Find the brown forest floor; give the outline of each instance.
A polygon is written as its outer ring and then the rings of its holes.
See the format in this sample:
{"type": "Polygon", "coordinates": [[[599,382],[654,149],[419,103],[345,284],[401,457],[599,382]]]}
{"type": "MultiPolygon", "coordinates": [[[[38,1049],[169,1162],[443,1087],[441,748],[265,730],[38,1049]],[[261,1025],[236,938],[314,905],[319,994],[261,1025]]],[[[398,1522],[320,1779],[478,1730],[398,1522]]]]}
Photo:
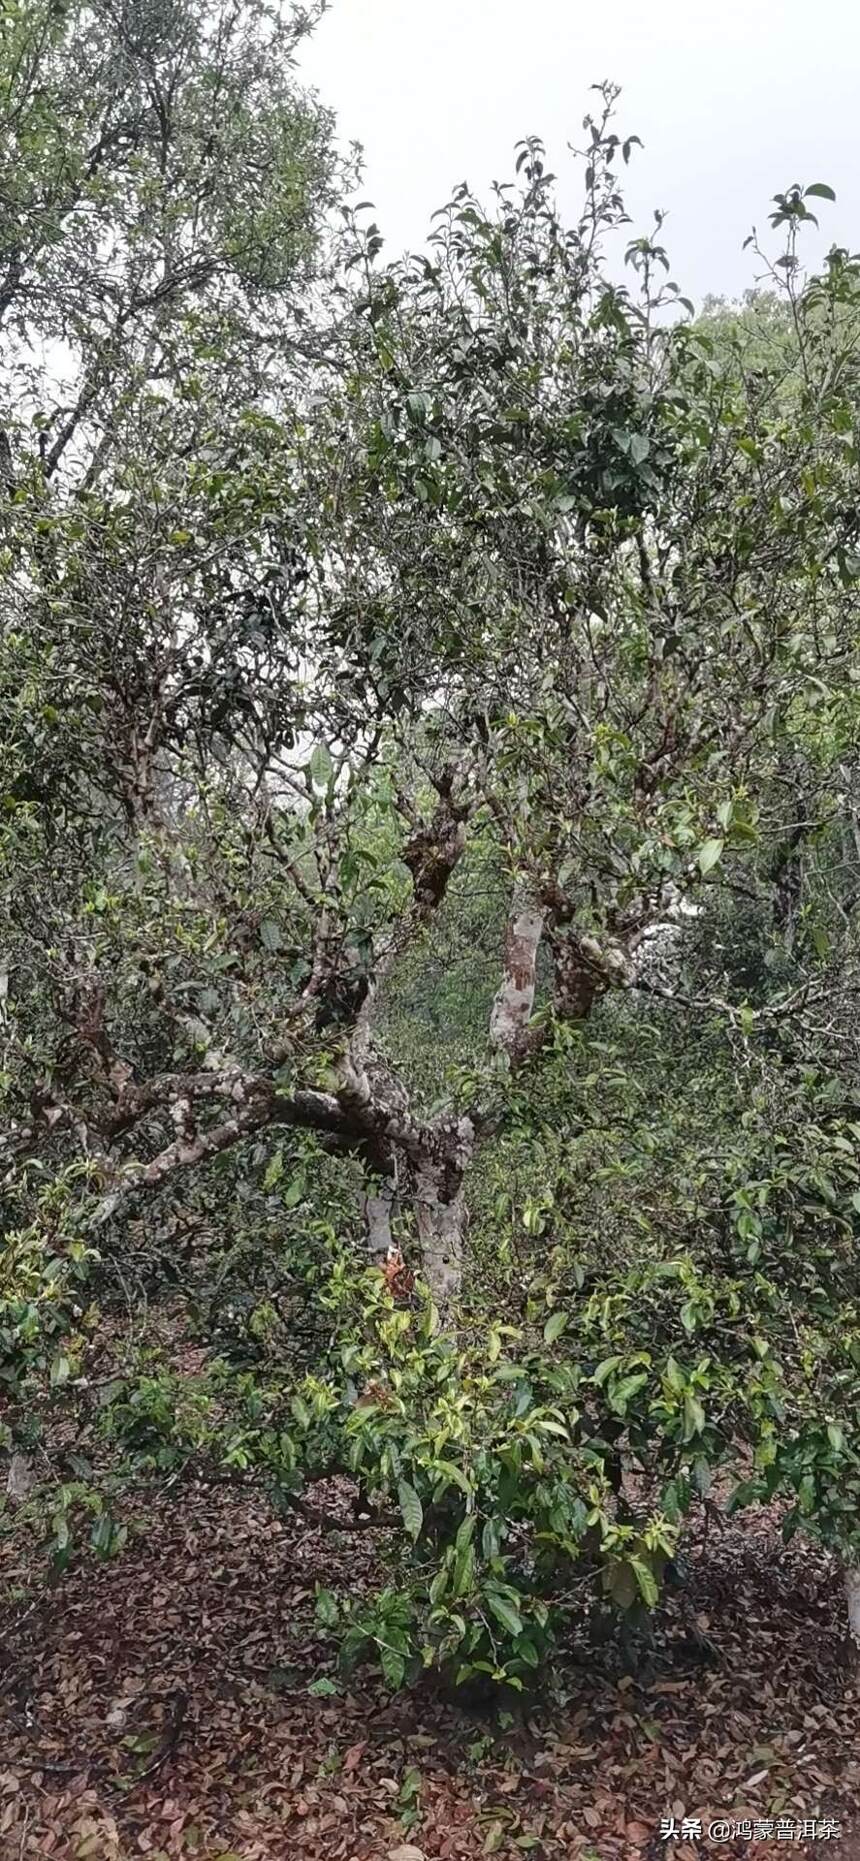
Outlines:
{"type": "MultiPolygon", "coordinates": [[[[776,1522],[765,1512],[711,1531],[706,1547],[692,1547],[689,1584],[662,1615],[648,1669],[626,1675],[611,1652],[572,1646],[559,1663],[567,1701],[528,1707],[514,1728],[501,1733],[493,1717],[426,1693],[389,1699],[375,1680],[358,1675],[338,1698],[309,1695],[308,1684],[332,1666],[332,1653],[312,1622],[314,1582],[374,1581],[378,1547],[274,1516],[261,1501],[236,1489],[214,1490],[189,1479],[140,1502],[148,1526],[114,1562],[74,1570],[35,1602],[0,1611],[0,1855],[3,1861],[198,1857],[198,1861],[390,1861],[480,1856],[629,1861],[746,1853],[747,1842],[664,1846],[658,1834],[661,1815],[840,1817],[842,1837],[791,1849],[860,1861],[860,1692],[846,1659],[838,1581],[826,1557],[800,1542],[783,1548],[776,1522]],[[420,1772],[416,1818],[404,1820],[404,1777],[420,1772]],[[715,1644],[706,1660],[689,1635],[692,1623],[715,1644]]],[[[1,1589],[23,1576],[7,1543],[1,1589]]],[[[754,1850],[786,1849],[775,1840],[754,1850]]]]}

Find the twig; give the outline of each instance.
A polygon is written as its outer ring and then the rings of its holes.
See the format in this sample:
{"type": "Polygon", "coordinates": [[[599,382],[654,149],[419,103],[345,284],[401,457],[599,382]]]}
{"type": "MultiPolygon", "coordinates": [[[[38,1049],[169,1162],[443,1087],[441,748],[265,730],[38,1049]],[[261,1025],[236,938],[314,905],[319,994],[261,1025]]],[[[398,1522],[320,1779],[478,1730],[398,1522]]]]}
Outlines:
{"type": "Polygon", "coordinates": [[[325,1531],[345,1531],[379,1529],[392,1529],[401,1522],[393,1515],[369,1515],[365,1517],[355,1516],[351,1519],[341,1518],[334,1514],[315,1508],[297,1494],[283,1493],[282,1502],[297,1512],[310,1523],[325,1531]]]}
{"type": "Polygon", "coordinates": [[[189,1698],[182,1687],[176,1688],[172,1696],[174,1702],[171,1721],[159,1750],[145,1767],[135,1775],[133,1781],[136,1785],[153,1775],[173,1753],[178,1743],[186,1715],[189,1698]]]}

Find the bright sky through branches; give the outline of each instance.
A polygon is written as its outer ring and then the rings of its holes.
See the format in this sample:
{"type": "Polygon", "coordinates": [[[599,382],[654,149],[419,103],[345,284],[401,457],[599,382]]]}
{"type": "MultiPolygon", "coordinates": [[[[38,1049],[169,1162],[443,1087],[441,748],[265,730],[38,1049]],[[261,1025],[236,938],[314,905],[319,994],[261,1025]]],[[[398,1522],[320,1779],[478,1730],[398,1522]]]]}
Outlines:
{"type": "Polygon", "coordinates": [[[709,292],[736,294],[755,280],[755,260],[740,248],[754,218],[763,229],[772,193],[795,182],[827,181],[837,190],[837,207],[821,203],[821,238],[808,237],[802,249],[812,258],[833,241],[860,248],[860,138],[857,131],[857,84],[860,73],[860,8],[851,0],[726,0],[719,6],[695,0],[616,0],[610,5],[584,5],[577,0],[453,0],[333,0],[330,12],[302,56],[301,69],[338,113],[341,137],[361,139],[367,160],[363,196],[373,198],[388,254],[423,243],[430,214],[462,178],[482,193],[490,180],[511,175],[513,143],[527,133],[543,135],[553,168],[566,180],[565,143],[579,139],[590,84],[608,78],[624,87],[618,127],[645,142],[632,167],[628,194],[638,230],[646,230],[654,206],[669,210],[665,237],[677,281],[696,299],[709,292]]]}

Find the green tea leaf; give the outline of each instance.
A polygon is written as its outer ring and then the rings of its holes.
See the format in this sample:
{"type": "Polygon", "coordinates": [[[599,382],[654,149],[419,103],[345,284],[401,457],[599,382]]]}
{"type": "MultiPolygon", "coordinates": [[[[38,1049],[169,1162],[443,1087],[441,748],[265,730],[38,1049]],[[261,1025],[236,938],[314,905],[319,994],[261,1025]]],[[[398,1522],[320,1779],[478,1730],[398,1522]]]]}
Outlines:
{"type": "Polygon", "coordinates": [[[421,1500],[413,1485],[402,1479],[397,1488],[399,1505],[405,1526],[414,1543],[419,1538],[423,1524],[423,1509],[421,1500]]]}
{"type": "Polygon", "coordinates": [[[511,1600],[494,1592],[487,1592],[487,1602],[490,1609],[502,1625],[513,1636],[517,1637],[522,1633],[523,1625],[521,1617],[517,1607],[511,1600]]]}
{"type": "Polygon", "coordinates": [[[711,838],[701,845],[696,855],[700,873],[704,876],[716,865],[722,854],[725,842],[722,838],[711,838]]]}

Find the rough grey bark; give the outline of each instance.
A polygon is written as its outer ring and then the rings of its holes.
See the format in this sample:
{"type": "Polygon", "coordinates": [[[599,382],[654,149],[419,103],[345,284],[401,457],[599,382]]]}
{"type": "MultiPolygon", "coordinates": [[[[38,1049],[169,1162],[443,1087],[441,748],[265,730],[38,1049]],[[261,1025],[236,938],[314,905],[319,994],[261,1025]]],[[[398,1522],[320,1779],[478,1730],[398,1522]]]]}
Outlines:
{"type": "Polygon", "coordinates": [[[853,1644],[856,1658],[860,1664],[860,1567],[846,1564],[844,1572],[849,1631],[853,1644]]]}
{"type": "Polygon", "coordinates": [[[503,975],[492,1006],[489,1029],[490,1044],[506,1054],[512,1063],[525,1057],[533,1044],[529,1025],[535,1001],[537,956],[545,918],[544,910],[525,889],[518,887],[514,893],[506,936],[503,975]]]}
{"type": "Polygon", "coordinates": [[[475,1128],[468,1117],[439,1124],[434,1130],[425,1154],[416,1159],[413,1175],[415,1210],[423,1274],[443,1323],[449,1319],[461,1291],[467,1212],[463,1183],[464,1174],[474,1152],[475,1128]]]}
{"type": "Polygon", "coordinates": [[[391,1224],[395,1194],[394,1183],[383,1182],[371,1193],[366,1193],[363,1198],[363,1211],[369,1261],[376,1266],[383,1267],[388,1259],[394,1244],[391,1224]]]}

